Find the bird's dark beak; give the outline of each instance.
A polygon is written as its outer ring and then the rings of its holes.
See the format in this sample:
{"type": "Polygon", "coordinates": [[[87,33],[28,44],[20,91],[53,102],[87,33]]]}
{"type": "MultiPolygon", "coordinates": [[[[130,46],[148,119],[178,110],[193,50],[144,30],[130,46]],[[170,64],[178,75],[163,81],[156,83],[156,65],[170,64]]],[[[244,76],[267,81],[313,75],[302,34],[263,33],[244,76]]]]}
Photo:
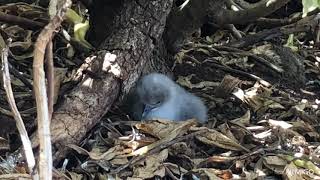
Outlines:
{"type": "Polygon", "coordinates": [[[142,116],[143,117],[145,117],[154,107],[149,105],[145,105],[144,110],[142,116]]]}

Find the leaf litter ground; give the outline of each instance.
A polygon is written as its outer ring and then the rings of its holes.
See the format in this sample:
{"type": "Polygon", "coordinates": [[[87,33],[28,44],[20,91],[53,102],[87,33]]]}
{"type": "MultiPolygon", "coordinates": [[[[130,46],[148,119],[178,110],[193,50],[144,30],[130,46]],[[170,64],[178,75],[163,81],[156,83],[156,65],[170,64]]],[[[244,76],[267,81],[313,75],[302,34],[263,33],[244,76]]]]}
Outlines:
{"type": "MultiPolygon", "coordinates": [[[[80,145],[69,145],[73,151],[66,159],[68,166],[59,165],[57,173],[66,178],[77,179],[92,177],[103,179],[109,176],[131,179],[147,179],[157,177],[175,179],[183,178],[236,179],[253,179],[265,177],[276,179],[286,178],[309,179],[319,178],[319,136],[320,72],[318,52],[307,44],[296,47],[290,46],[282,39],[278,42],[271,42],[256,43],[244,48],[240,48],[224,45],[232,35],[224,31],[218,31],[211,36],[193,38],[174,56],[174,60],[168,63],[172,69],[177,83],[204,100],[209,110],[209,119],[207,124],[199,124],[193,119],[177,123],[158,119],[153,121],[143,122],[132,122],[124,110],[115,106],[89,134],[80,145]]],[[[11,69],[17,104],[30,130],[34,129],[35,109],[31,89],[31,61],[25,60],[31,57],[32,43],[37,33],[15,26],[8,26],[3,31],[2,36],[11,37],[16,44],[12,49],[11,69]],[[16,72],[24,72],[22,75],[16,72]]],[[[71,49],[58,49],[64,43],[58,35],[56,40],[57,46],[55,63],[59,66],[56,68],[57,86],[68,84],[73,73],[72,69],[76,69],[85,55],[75,56],[70,60],[71,49]]],[[[16,148],[18,142],[12,127],[11,114],[6,102],[5,96],[1,96],[0,112],[2,123],[9,124],[1,129],[1,149],[4,153],[16,148]]],[[[24,168],[15,164],[11,168],[9,160],[1,162],[1,173],[25,172],[24,168]]],[[[42,11],[38,9],[33,11],[39,18],[42,11]]],[[[61,89],[62,94],[70,88],[61,89]]],[[[26,11],[28,6],[19,6],[26,11]]]]}

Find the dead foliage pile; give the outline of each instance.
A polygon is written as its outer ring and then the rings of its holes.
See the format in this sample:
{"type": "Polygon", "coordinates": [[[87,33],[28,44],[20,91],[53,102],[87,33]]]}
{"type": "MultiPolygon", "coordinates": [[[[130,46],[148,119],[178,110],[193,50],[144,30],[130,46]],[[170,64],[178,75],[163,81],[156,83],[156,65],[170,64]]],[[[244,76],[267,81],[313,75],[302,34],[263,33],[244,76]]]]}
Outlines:
{"type": "MultiPolygon", "coordinates": [[[[238,30],[218,30],[212,35],[204,37],[193,37],[174,57],[174,62],[169,62],[179,84],[202,98],[209,109],[209,120],[207,124],[199,124],[193,119],[178,123],[162,120],[143,122],[132,122],[121,108],[115,107],[88,135],[80,145],[68,145],[74,151],[60,164],[56,167],[55,176],[67,179],[106,179],[110,177],[133,179],[165,178],[176,179],[203,179],[256,179],[263,178],[278,179],[282,178],[293,179],[313,179],[320,178],[319,140],[320,100],[320,67],[319,52],[310,33],[315,33],[312,28],[318,21],[318,15],[313,15],[300,20],[295,19],[291,24],[256,32],[257,25],[251,25],[241,30],[248,36],[235,38],[234,34],[239,34],[238,30]]],[[[4,23],[0,29],[0,48],[7,38],[11,38],[10,55],[10,65],[11,81],[18,108],[25,121],[28,130],[33,131],[36,110],[32,92],[32,59],[33,45],[38,31],[4,23]]],[[[72,78],[87,53],[70,45],[60,33],[55,38],[54,50],[55,74],[55,102],[74,85],[72,78]]],[[[14,122],[1,85],[0,98],[1,144],[2,155],[16,149],[18,145],[14,122]]],[[[29,18],[38,23],[34,27],[40,27],[48,21],[45,10],[35,6],[20,3],[1,6],[0,12],[29,18]]],[[[22,163],[17,164],[19,157],[8,156],[0,163],[0,170],[2,174],[20,173],[19,178],[26,171],[22,163]]]]}

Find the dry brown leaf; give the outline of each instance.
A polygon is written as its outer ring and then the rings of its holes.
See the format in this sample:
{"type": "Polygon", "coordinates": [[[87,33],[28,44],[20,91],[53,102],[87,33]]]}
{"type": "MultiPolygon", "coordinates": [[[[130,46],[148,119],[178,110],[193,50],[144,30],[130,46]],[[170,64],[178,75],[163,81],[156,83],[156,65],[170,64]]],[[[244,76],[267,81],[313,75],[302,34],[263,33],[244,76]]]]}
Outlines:
{"type": "Polygon", "coordinates": [[[129,161],[127,158],[123,157],[116,157],[111,160],[110,161],[111,164],[114,165],[123,165],[128,163],[129,161]]]}
{"type": "Polygon", "coordinates": [[[293,127],[292,128],[293,130],[303,132],[314,132],[318,134],[318,138],[319,136],[319,135],[316,131],[313,126],[312,126],[308,123],[304,121],[300,120],[296,120],[298,121],[295,121],[291,123],[293,127]]]}
{"type": "Polygon", "coordinates": [[[142,166],[134,167],[133,170],[134,173],[132,177],[145,179],[152,178],[155,176],[165,177],[165,167],[161,164],[167,159],[168,155],[168,149],[165,149],[160,152],[156,154],[151,155],[146,157],[145,162],[145,166],[140,167],[142,166]]]}
{"type": "Polygon", "coordinates": [[[144,123],[140,123],[136,125],[136,128],[141,130],[147,133],[159,138],[160,140],[149,145],[136,150],[129,155],[135,156],[136,155],[140,155],[144,154],[158,146],[164,143],[172,141],[172,140],[178,136],[187,132],[190,128],[190,127],[194,126],[198,123],[197,122],[194,118],[190,120],[178,122],[174,122],[166,120],[162,120],[148,121],[144,123]]]}
{"type": "Polygon", "coordinates": [[[250,151],[246,148],[242,146],[235,141],[231,139],[223,134],[213,129],[209,129],[204,127],[200,128],[193,128],[193,130],[197,130],[195,129],[201,130],[205,129],[208,131],[201,134],[196,135],[196,138],[200,141],[208,145],[217,146],[221,148],[228,149],[228,150],[243,151],[249,152],[250,151]]]}
{"type": "MultiPolygon", "coordinates": [[[[88,152],[88,151],[78,146],[71,144],[67,146],[71,148],[72,148],[80,154],[87,155],[93,160],[101,160],[101,159],[105,160],[109,160],[113,159],[117,156],[121,155],[124,155],[128,153],[124,148],[120,146],[116,146],[111,148],[106,152],[102,153],[103,152],[97,152],[91,151],[93,152],[88,152]]],[[[122,157],[124,156],[120,156],[122,157]]]]}
{"type": "Polygon", "coordinates": [[[253,110],[253,111],[257,112],[258,116],[262,115],[263,114],[269,109],[285,109],[282,105],[275,101],[271,99],[270,98],[272,92],[271,88],[267,88],[259,84],[255,84],[254,87],[248,89],[244,91],[240,89],[232,94],[236,95],[235,96],[250,106],[253,110]]]}
{"type": "Polygon", "coordinates": [[[182,86],[187,87],[190,89],[197,88],[201,89],[203,88],[205,90],[209,89],[213,89],[219,85],[219,83],[218,82],[204,81],[194,84],[192,83],[191,82],[192,77],[196,75],[192,74],[190,75],[185,77],[181,76],[178,77],[177,83],[182,86]]]}
{"type": "Polygon", "coordinates": [[[227,123],[223,123],[225,124],[222,124],[218,127],[222,134],[223,134],[236,142],[239,143],[239,142],[235,137],[233,134],[233,133],[230,129],[229,125],[227,123]]]}
{"type": "Polygon", "coordinates": [[[230,171],[214,169],[215,168],[201,168],[193,170],[192,171],[192,172],[201,174],[198,176],[201,177],[206,177],[210,180],[214,180],[231,179],[232,177],[232,173],[230,171]]]}
{"type": "Polygon", "coordinates": [[[175,174],[180,176],[181,175],[186,174],[188,171],[185,169],[175,164],[171,163],[163,163],[164,166],[170,170],[171,170],[171,172],[175,174]]]}
{"type": "Polygon", "coordinates": [[[273,171],[277,174],[282,174],[282,173],[284,169],[287,164],[287,160],[286,162],[284,159],[277,156],[265,156],[267,157],[263,157],[263,162],[266,167],[273,171]]]}
{"type": "Polygon", "coordinates": [[[229,97],[234,90],[238,88],[238,87],[242,82],[241,80],[237,78],[230,75],[226,75],[218,86],[215,88],[214,93],[216,97],[224,98],[225,99],[229,97]]]}
{"type": "Polygon", "coordinates": [[[157,138],[144,136],[143,134],[138,133],[134,132],[133,134],[128,136],[120,137],[119,138],[114,140],[114,144],[119,144],[127,146],[125,147],[129,147],[134,150],[135,150],[141,147],[146,146],[157,141],[159,139],[157,138]]]}
{"type": "Polygon", "coordinates": [[[136,128],[144,132],[160,139],[162,139],[168,137],[169,134],[176,135],[173,137],[175,137],[180,134],[182,134],[186,132],[190,129],[191,126],[195,126],[197,123],[197,121],[193,119],[185,121],[176,122],[167,120],[161,120],[157,119],[159,120],[148,121],[141,123],[136,124],[136,128]]]}
{"type": "Polygon", "coordinates": [[[229,165],[233,164],[235,160],[239,159],[239,157],[235,157],[221,156],[211,156],[211,157],[204,159],[191,159],[192,161],[195,165],[195,167],[203,167],[210,163],[211,164],[217,164],[215,165],[219,164],[228,165],[229,163],[229,165]]]}
{"type": "Polygon", "coordinates": [[[242,117],[231,120],[230,122],[243,126],[247,126],[250,125],[250,121],[251,115],[250,110],[247,110],[247,111],[242,117]]]}

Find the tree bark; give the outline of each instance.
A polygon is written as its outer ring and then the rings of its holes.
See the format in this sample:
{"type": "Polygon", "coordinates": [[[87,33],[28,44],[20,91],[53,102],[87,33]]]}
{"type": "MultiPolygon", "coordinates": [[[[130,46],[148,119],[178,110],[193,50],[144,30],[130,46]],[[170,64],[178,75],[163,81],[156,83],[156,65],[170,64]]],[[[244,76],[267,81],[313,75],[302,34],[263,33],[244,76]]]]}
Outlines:
{"type": "MultiPolygon", "coordinates": [[[[172,4],[172,0],[165,1],[161,0],[147,1],[149,0],[137,0],[135,1],[124,1],[119,4],[118,11],[114,13],[112,24],[108,24],[109,31],[106,31],[105,41],[100,45],[101,49],[92,59],[88,58],[83,66],[100,78],[93,78],[88,74],[84,74],[82,79],[78,86],[67,95],[61,105],[53,114],[51,127],[52,143],[57,148],[53,150],[55,163],[56,163],[64,157],[67,149],[66,145],[78,143],[93,126],[98,122],[120,95],[127,93],[134,84],[141,72],[145,64],[149,61],[153,54],[154,47],[157,46],[161,37],[166,23],[166,19],[171,9],[172,4]]],[[[33,138],[34,148],[38,146],[37,138],[33,138]]]]}

